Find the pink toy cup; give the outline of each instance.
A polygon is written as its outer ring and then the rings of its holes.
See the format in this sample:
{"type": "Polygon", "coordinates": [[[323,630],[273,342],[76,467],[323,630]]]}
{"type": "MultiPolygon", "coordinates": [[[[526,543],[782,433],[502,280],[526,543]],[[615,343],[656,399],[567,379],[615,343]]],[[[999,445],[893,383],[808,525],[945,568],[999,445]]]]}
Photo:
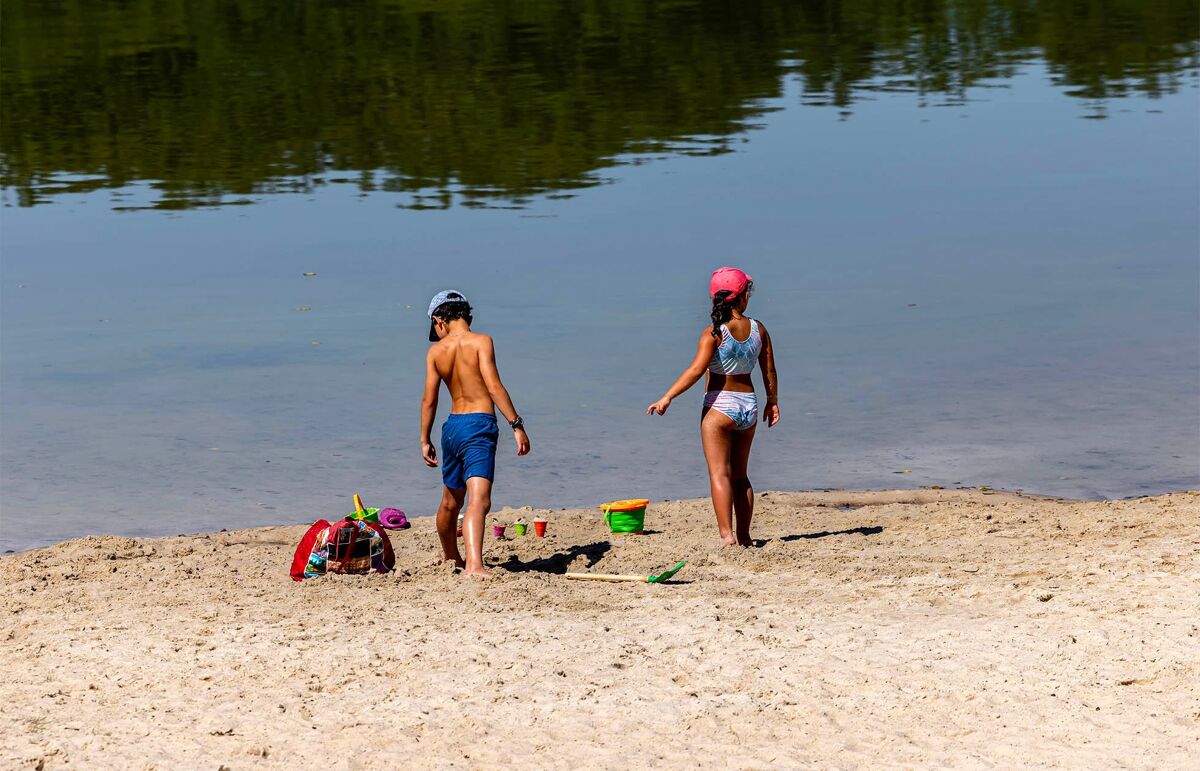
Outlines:
{"type": "Polygon", "coordinates": [[[503,540],[506,526],[502,524],[496,524],[492,527],[494,538],[503,540]]]}

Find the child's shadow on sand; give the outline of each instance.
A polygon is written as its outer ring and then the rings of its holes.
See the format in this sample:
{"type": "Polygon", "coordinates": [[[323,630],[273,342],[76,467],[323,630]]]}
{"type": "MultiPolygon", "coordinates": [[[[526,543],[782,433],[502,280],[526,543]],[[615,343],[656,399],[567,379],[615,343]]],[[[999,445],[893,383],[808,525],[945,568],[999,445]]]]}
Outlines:
{"type": "Polygon", "coordinates": [[[864,526],[860,527],[838,531],[823,531],[810,533],[782,536],[779,540],[785,542],[789,542],[804,539],[814,539],[840,535],[848,535],[859,534],[864,536],[877,535],[883,531],[883,526],[864,526]]]}
{"type": "Polygon", "coordinates": [[[562,574],[566,572],[568,567],[580,556],[587,557],[587,568],[594,567],[612,547],[611,543],[607,541],[598,541],[587,545],[574,546],[564,552],[559,552],[547,557],[534,559],[526,562],[521,561],[514,555],[499,566],[508,572],[539,572],[557,574],[562,574]]]}

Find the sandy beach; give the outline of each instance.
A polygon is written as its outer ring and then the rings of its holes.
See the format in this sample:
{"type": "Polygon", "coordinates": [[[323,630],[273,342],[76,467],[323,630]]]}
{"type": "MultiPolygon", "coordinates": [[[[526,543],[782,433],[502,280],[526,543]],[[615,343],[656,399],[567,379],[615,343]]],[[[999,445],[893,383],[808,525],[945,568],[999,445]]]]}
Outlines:
{"type": "Polygon", "coordinates": [[[398,567],[393,575],[291,581],[286,572],[302,524],[160,539],[89,537],[0,559],[0,602],[4,612],[2,699],[8,729],[0,737],[0,767],[255,768],[539,767],[1087,767],[1192,768],[1200,754],[1200,493],[1180,493],[1127,501],[1082,502],[967,491],[761,493],[755,530],[760,548],[717,551],[708,500],[654,502],[645,536],[608,537],[596,511],[502,511],[495,521],[548,514],[549,536],[486,542],[485,557],[498,574],[492,581],[464,580],[439,565],[431,518],[393,535],[398,567]],[[689,562],[669,586],[567,581],[563,571],[652,573],[681,559],[689,562]]]}

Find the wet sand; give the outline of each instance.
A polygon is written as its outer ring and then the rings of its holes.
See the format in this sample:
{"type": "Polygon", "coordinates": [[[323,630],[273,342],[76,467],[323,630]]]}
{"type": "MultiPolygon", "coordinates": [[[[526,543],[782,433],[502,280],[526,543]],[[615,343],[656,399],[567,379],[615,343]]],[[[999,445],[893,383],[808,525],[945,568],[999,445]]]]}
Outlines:
{"type": "MultiPolygon", "coordinates": [[[[398,571],[388,576],[322,578],[295,585],[286,574],[302,525],[159,539],[90,537],[0,559],[5,729],[0,735],[0,767],[289,768],[499,767],[521,764],[539,768],[984,766],[1184,768],[1200,757],[1200,493],[1179,493],[1130,501],[1076,502],[976,491],[763,493],[755,528],[760,548],[717,551],[708,500],[654,503],[648,517],[649,536],[608,537],[595,511],[551,511],[548,537],[486,542],[485,557],[498,576],[491,581],[465,580],[438,564],[434,522],[424,517],[393,537],[398,571]],[[689,563],[670,586],[567,581],[563,571],[651,573],[684,558],[689,563]]],[[[505,510],[492,518],[510,524],[519,513],[505,510]]]]}

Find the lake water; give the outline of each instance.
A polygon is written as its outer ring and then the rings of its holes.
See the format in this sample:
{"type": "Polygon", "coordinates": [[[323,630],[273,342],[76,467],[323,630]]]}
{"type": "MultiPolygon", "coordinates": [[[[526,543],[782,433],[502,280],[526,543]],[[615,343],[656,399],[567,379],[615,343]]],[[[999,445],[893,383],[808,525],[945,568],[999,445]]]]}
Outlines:
{"type": "Polygon", "coordinates": [[[654,420],[643,413],[688,362],[708,315],[707,273],[732,262],[757,279],[750,313],[768,324],[777,348],[783,423],[757,436],[751,474],[758,489],[988,485],[1065,496],[1116,497],[1200,487],[1200,15],[1195,2],[927,2],[768,2],[286,3],[275,9],[229,2],[81,4],[13,0],[0,27],[0,173],[4,207],[0,212],[0,549],[21,549],[87,533],[165,534],[315,519],[349,511],[352,494],[420,516],[437,505],[441,476],[420,463],[417,434],[428,297],[445,286],[463,290],[476,306],[476,328],[495,334],[501,372],[529,426],[534,453],[520,460],[502,443],[495,505],[586,506],[615,498],[707,495],[697,433],[699,386],[654,420]]]}

